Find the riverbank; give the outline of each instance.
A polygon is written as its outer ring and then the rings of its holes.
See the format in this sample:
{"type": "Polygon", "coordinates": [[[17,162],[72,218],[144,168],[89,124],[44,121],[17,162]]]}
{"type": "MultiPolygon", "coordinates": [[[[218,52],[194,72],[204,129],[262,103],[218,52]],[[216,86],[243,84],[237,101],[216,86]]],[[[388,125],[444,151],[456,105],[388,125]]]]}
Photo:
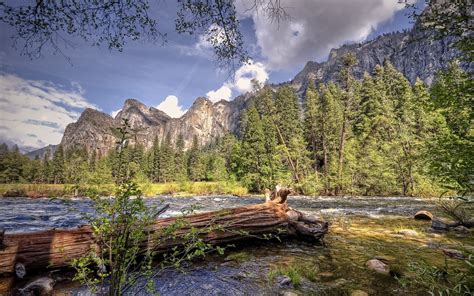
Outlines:
{"type": "MultiPolygon", "coordinates": [[[[92,184],[83,184],[79,185],[69,184],[0,184],[0,197],[27,197],[34,198],[47,197],[51,198],[60,197],[66,197],[89,196],[94,193],[104,196],[110,196],[114,194],[116,188],[116,184],[102,184],[98,185],[92,184]]],[[[237,182],[223,181],[221,182],[181,182],[159,183],[142,183],[139,185],[145,197],[150,197],[162,195],[183,196],[208,195],[227,195],[244,196],[248,194],[248,190],[237,182]]]]}

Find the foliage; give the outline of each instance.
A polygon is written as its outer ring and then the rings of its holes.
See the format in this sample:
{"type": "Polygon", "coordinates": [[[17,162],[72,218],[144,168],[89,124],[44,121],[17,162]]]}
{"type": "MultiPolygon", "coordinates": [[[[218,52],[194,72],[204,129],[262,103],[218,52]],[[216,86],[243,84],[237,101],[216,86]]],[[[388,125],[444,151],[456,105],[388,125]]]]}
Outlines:
{"type": "Polygon", "coordinates": [[[424,287],[430,295],[437,295],[441,296],[446,295],[471,295],[474,291],[474,254],[470,253],[463,261],[464,265],[461,269],[449,266],[447,260],[445,260],[445,265],[441,267],[428,265],[426,262],[410,262],[408,268],[411,276],[399,278],[398,279],[402,286],[409,289],[412,286],[416,285],[424,287]]]}

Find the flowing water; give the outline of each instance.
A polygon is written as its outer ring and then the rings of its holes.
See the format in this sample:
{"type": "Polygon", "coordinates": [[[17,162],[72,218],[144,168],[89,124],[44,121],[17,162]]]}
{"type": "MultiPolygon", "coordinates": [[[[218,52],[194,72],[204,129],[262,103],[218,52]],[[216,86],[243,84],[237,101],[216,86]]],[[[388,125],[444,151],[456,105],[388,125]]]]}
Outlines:
{"type": "MultiPolygon", "coordinates": [[[[435,233],[430,230],[430,222],[415,221],[412,216],[421,208],[435,213],[434,200],[400,197],[318,197],[292,196],[289,200],[290,206],[307,213],[319,215],[332,223],[323,243],[315,244],[297,241],[274,242],[270,241],[251,241],[232,249],[227,249],[225,255],[209,255],[203,260],[197,260],[184,266],[184,271],[167,270],[154,280],[160,295],[279,295],[288,290],[301,295],[349,295],[359,289],[371,295],[426,295],[426,288],[421,285],[403,286],[396,278],[410,277],[409,266],[414,262],[423,262],[427,264],[442,267],[446,264],[457,266],[463,264],[460,260],[448,258],[443,255],[442,249],[468,249],[472,252],[474,245],[472,234],[458,235],[454,233],[435,233]],[[390,264],[391,275],[378,274],[365,267],[368,259],[381,258],[390,264]],[[294,270],[300,280],[292,285],[282,285],[279,274],[294,270]],[[411,230],[410,235],[401,234],[405,228],[411,230]]],[[[92,214],[91,203],[86,199],[49,199],[3,198],[0,202],[0,228],[10,232],[33,231],[54,228],[67,228],[84,224],[83,214],[92,214]]],[[[178,215],[184,210],[195,207],[197,212],[221,209],[261,203],[263,197],[197,196],[188,198],[167,197],[147,199],[147,204],[156,205],[165,202],[171,205],[164,216],[178,215]]],[[[55,286],[56,295],[88,295],[87,289],[69,281],[62,281],[55,286]]],[[[145,294],[145,292],[134,289],[129,294],[145,294]]]]}

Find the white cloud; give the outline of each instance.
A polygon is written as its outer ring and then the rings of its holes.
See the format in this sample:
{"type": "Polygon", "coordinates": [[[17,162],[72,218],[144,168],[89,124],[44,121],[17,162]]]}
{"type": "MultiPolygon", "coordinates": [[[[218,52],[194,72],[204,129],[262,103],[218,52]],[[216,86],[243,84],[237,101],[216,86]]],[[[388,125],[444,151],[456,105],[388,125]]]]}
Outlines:
{"type": "Polygon", "coordinates": [[[118,110],[113,110],[110,114],[114,119],[121,110],[122,112],[122,109],[116,109],[118,110]]]}
{"type": "Polygon", "coordinates": [[[255,63],[251,60],[249,63],[245,64],[238,69],[235,74],[234,83],[235,89],[241,93],[248,92],[252,91],[253,87],[252,80],[254,80],[262,85],[268,80],[268,74],[266,68],[263,64],[259,62],[255,63]]]}
{"type": "Polygon", "coordinates": [[[190,46],[178,46],[182,54],[190,56],[196,56],[205,57],[211,59],[213,56],[213,45],[219,45],[225,41],[226,36],[223,28],[213,23],[203,34],[199,35],[198,40],[194,45],[190,46]]]}
{"type": "Polygon", "coordinates": [[[69,89],[59,86],[47,81],[27,80],[15,75],[0,73],[0,138],[7,141],[13,142],[26,149],[40,148],[46,145],[59,143],[66,125],[77,120],[80,115],[81,110],[88,107],[93,108],[98,108],[89,102],[83,96],[84,92],[83,88],[77,83],[72,83],[69,89]]]}
{"type": "MultiPolygon", "coordinates": [[[[326,58],[330,49],[348,42],[359,42],[365,40],[368,36],[379,24],[392,18],[396,11],[403,9],[404,5],[400,4],[395,0],[281,0],[281,5],[290,17],[281,20],[278,24],[262,12],[258,13],[253,9],[250,15],[254,22],[257,43],[260,48],[262,56],[266,59],[266,64],[272,68],[280,68],[291,67],[298,63],[303,63],[309,60],[322,60],[326,58]]],[[[236,4],[241,17],[249,16],[248,9],[256,2],[252,0],[238,0],[236,4]]]]}
{"type": "Polygon", "coordinates": [[[214,91],[210,91],[205,95],[213,102],[217,102],[221,100],[224,100],[229,101],[231,97],[232,93],[232,91],[229,85],[225,84],[218,89],[214,91]]]}
{"type": "Polygon", "coordinates": [[[156,108],[164,112],[170,116],[170,117],[177,118],[181,117],[187,110],[183,110],[183,106],[178,104],[178,99],[177,97],[173,95],[168,95],[158,106],[157,104],[156,108]]]}
{"type": "Polygon", "coordinates": [[[254,63],[251,59],[249,62],[243,65],[235,72],[234,79],[230,81],[225,82],[220,88],[214,91],[209,91],[206,95],[212,102],[216,102],[220,100],[230,100],[233,89],[239,93],[243,93],[252,91],[254,86],[252,80],[262,85],[267,81],[269,77],[265,65],[259,62],[254,63]]]}

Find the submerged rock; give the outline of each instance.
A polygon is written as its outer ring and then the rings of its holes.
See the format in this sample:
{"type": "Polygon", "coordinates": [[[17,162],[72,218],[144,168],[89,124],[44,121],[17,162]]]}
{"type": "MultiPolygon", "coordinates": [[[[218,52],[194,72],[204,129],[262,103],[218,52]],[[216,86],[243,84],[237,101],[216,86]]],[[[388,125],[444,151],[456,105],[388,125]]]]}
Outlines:
{"type": "Polygon", "coordinates": [[[368,293],[364,291],[360,290],[356,290],[352,291],[350,295],[353,296],[368,296],[368,293]]]}
{"type": "Polygon", "coordinates": [[[456,233],[461,234],[468,234],[470,233],[470,229],[462,225],[461,225],[459,226],[458,226],[453,229],[456,233]]]}
{"type": "Polygon", "coordinates": [[[415,219],[420,220],[433,220],[433,214],[431,212],[424,210],[419,210],[414,216],[415,219]]]}
{"type": "Polygon", "coordinates": [[[398,232],[398,233],[404,235],[404,236],[415,237],[419,236],[418,232],[414,230],[408,229],[403,229],[399,231],[398,232]]]}
{"type": "Polygon", "coordinates": [[[388,274],[390,273],[390,269],[389,266],[380,260],[376,259],[372,259],[366,262],[366,266],[370,269],[378,273],[384,274],[388,274]]]}
{"type": "Polygon", "coordinates": [[[277,283],[279,288],[291,288],[293,286],[291,280],[288,276],[278,276],[276,279],[277,283]]]}
{"type": "Polygon", "coordinates": [[[464,259],[465,257],[463,253],[463,252],[460,251],[455,249],[442,249],[443,252],[446,256],[457,259],[464,259]]]}
{"type": "Polygon", "coordinates": [[[445,231],[449,230],[449,227],[448,222],[445,221],[439,218],[434,218],[432,221],[431,228],[435,229],[433,230],[438,230],[445,231]]]}

